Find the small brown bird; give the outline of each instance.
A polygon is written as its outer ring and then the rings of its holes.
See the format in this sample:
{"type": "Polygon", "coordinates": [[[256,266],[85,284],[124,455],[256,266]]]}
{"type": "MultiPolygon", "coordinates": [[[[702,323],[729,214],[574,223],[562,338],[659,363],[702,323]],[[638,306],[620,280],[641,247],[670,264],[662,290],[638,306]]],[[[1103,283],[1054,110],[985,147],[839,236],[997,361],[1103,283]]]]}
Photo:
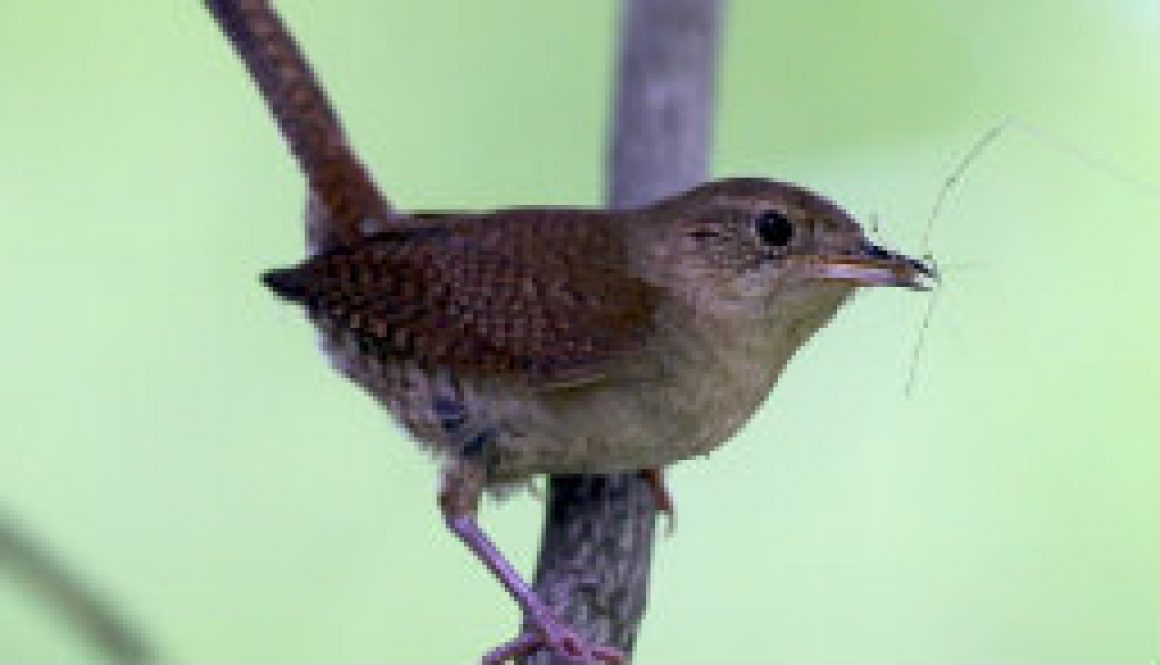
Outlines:
{"type": "Polygon", "coordinates": [[[759,179],[719,180],[634,211],[527,208],[484,213],[394,214],[347,147],[337,120],[282,24],[262,0],[205,0],[260,86],[310,183],[314,206],[313,237],[320,251],[296,267],[270,271],[262,279],[276,294],[303,307],[322,334],[324,349],[338,369],[380,401],[443,465],[439,503],[447,524],[499,579],[523,609],[527,632],[484,657],[491,664],[546,648],[565,658],[617,662],[623,657],[613,649],[589,643],[558,619],[499,553],[475,522],[478,503],[485,489],[542,475],[653,470],[715,449],[737,432],[765,400],[792,355],[827,322],[858,286],[898,286],[921,290],[934,275],[929,266],[872,244],[852,218],[829,200],[795,185],[759,179]]]}

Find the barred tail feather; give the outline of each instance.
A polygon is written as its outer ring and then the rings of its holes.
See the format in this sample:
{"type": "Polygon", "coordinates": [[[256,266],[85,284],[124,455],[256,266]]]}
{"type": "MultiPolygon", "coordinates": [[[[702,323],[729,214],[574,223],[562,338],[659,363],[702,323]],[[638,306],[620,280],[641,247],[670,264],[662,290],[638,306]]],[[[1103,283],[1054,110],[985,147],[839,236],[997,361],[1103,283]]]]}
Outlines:
{"type": "Polygon", "coordinates": [[[328,219],[326,237],[318,238],[321,249],[353,243],[361,236],[360,225],[366,219],[384,220],[391,214],[389,205],[349,146],[339,121],[305,58],[277,14],[266,0],[204,0],[207,7],[245,65],[275,118],[282,133],[307,180],[314,200],[328,219]]]}

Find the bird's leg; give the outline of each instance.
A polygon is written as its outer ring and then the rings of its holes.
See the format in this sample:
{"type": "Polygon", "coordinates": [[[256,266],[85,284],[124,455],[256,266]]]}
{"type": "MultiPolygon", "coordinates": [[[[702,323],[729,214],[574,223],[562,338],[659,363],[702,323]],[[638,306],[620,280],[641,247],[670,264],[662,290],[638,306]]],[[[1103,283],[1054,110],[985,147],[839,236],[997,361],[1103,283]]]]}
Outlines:
{"type": "Polygon", "coordinates": [[[648,485],[653,497],[656,512],[666,515],[666,534],[670,535],[675,531],[676,521],[675,505],[665,483],[663,471],[657,467],[640,471],[640,475],[648,485]]]}
{"type": "Polygon", "coordinates": [[[486,483],[486,468],[474,461],[460,458],[450,462],[444,471],[439,496],[439,504],[447,525],[456,535],[488,568],[520,606],[524,615],[525,631],[515,639],[491,651],[483,659],[484,665],[494,665],[546,649],[561,658],[586,663],[594,662],[621,663],[625,660],[620,651],[600,645],[594,645],[559,619],[512,567],[478,525],[476,516],[479,500],[486,483]]]}

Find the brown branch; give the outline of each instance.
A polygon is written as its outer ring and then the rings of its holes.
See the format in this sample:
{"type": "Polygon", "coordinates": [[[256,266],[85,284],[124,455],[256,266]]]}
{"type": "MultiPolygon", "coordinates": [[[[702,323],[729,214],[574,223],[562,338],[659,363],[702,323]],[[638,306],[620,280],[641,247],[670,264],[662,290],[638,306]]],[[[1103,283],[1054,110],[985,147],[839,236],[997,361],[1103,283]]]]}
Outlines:
{"type": "Polygon", "coordinates": [[[36,594],[44,599],[76,629],[106,661],[119,664],[156,663],[158,659],[153,649],[139,632],[108,602],[97,594],[92,588],[70,571],[44,547],[30,538],[11,521],[0,515],[0,564],[9,568],[36,594]]]}
{"type": "MultiPolygon", "coordinates": [[[[719,25],[724,0],[624,0],[622,7],[619,65],[609,154],[608,205],[619,208],[639,206],[694,185],[706,178],[712,121],[719,25]]],[[[550,479],[544,531],[536,576],[536,588],[570,624],[592,639],[631,653],[646,604],[655,521],[653,500],[647,483],[636,474],[599,476],[554,476],[550,479]]],[[[557,662],[544,651],[524,663],[542,665],[557,662]]]]}

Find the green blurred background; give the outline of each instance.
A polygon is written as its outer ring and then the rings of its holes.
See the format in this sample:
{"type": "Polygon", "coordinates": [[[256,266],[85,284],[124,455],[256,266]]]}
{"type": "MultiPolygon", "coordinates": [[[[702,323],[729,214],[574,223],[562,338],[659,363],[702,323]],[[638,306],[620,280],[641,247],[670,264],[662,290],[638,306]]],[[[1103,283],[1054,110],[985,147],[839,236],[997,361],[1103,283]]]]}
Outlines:
{"type": "MultiPolygon", "coordinates": [[[[1145,662],[1160,656],[1159,270],[1160,164],[1160,6],[1152,0],[798,2],[734,1],[722,68],[713,175],[754,174],[797,180],[830,194],[861,217],[877,216],[883,241],[916,254],[934,195],[972,141],[1006,117],[1019,122],[972,166],[935,226],[931,248],[947,270],[910,398],[903,389],[927,298],[906,292],[871,292],[859,298],[794,361],[769,404],[729,447],[671,473],[681,523],[674,538],[660,540],[638,662],[1145,662]]],[[[500,589],[441,526],[434,504],[434,468],[370,400],[331,374],[302,316],[258,288],[258,272],[302,256],[302,186],[254,90],[198,2],[35,3],[0,1],[0,203],[4,244],[0,265],[0,512],[18,521],[130,616],[172,662],[467,662],[514,632],[519,617],[500,589]]],[[[355,142],[403,208],[598,203],[616,13],[612,1],[391,2],[282,0],[279,4],[325,80],[355,142]]],[[[0,564],[0,662],[83,662],[96,657],[0,564]]],[[[542,504],[524,494],[483,512],[484,522],[525,571],[535,556],[542,504]]]]}

